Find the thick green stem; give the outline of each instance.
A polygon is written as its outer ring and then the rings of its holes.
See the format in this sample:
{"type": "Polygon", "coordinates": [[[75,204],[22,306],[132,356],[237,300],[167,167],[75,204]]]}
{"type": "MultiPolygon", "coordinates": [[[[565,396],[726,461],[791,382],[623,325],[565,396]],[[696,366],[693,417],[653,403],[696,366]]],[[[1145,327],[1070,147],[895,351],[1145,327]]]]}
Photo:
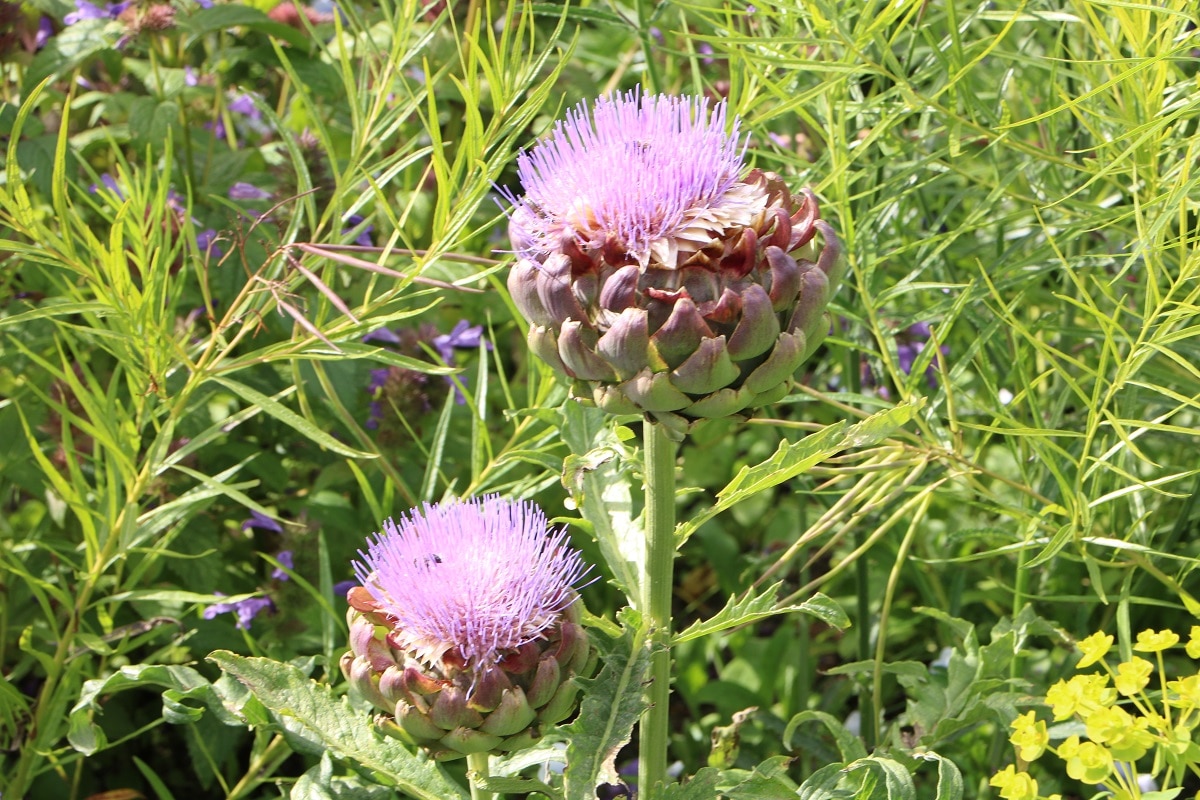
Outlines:
{"type": "Polygon", "coordinates": [[[480,753],[466,756],[469,771],[473,773],[470,781],[471,787],[471,800],[493,800],[499,796],[485,789],[480,785],[489,775],[489,753],[480,753]]]}
{"type": "Polygon", "coordinates": [[[643,430],[645,470],[645,510],[647,554],[641,585],[641,609],[653,628],[652,639],[655,648],[651,662],[651,682],[647,693],[648,707],[642,718],[639,735],[640,739],[638,787],[641,799],[653,800],[656,785],[665,782],[669,728],[671,606],[673,587],[673,563],[675,552],[675,474],[676,444],[669,436],[667,430],[658,424],[646,423],[643,430]]]}

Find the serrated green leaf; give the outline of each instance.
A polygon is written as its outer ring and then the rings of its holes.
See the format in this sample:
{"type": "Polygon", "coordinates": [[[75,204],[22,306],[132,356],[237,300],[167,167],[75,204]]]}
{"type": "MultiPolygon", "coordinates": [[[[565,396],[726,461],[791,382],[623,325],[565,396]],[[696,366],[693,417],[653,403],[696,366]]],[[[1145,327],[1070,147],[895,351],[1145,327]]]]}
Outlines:
{"type": "Polygon", "coordinates": [[[561,797],[562,793],[545,783],[530,778],[512,777],[488,777],[482,781],[482,788],[500,795],[513,795],[517,794],[524,795],[535,793],[552,798],[561,797]]]}
{"type": "Polygon", "coordinates": [[[853,791],[847,788],[838,789],[847,778],[840,763],[824,765],[813,773],[801,784],[796,793],[797,800],[849,800],[856,797],[853,791]]]}
{"type": "Polygon", "coordinates": [[[357,776],[333,777],[333,762],[328,752],[322,754],[320,762],[302,775],[291,788],[288,800],[392,800],[395,796],[394,791],[384,786],[367,784],[357,776]]]}
{"type": "Polygon", "coordinates": [[[938,762],[938,774],[937,793],[934,800],[962,800],[964,792],[964,785],[961,773],[957,766],[951,761],[932,751],[923,751],[912,754],[914,758],[938,762]]]}
{"type": "Polygon", "coordinates": [[[374,729],[368,717],[352,709],[344,697],[335,698],[331,689],[308,678],[296,667],[264,658],[245,658],[227,651],[216,651],[207,658],[242,683],[269,711],[274,725],[289,736],[289,741],[314,746],[313,755],[329,751],[336,757],[347,759],[379,777],[392,781],[400,789],[421,800],[445,800],[468,797],[468,793],[448,777],[438,765],[412,753],[395,741],[385,741],[374,729]]]}
{"type": "Polygon", "coordinates": [[[630,741],[633,727],[644,710],[643,689],[648,673],[651,649],[648,638],[648,627],[637,612],[627,608],[619,616],[623,632],[603,654],[603,667],[595,679],[579,681],[584,689],[579,717],[564,730],[570,736],[567,754],[567,767],[564,775],[566,800],[594,800],[596,786],[602,783],[616,783],[618,778],[614,761],[618,751],[630,741]]]}
{"type": "Polygon", "coordinates": [[[676,783],[667,785],[660,796],[661,800],[711,800],[719,796],[718,787],[722,777],[721,770],[706,766],[682,784],[676,783]]]}
{"type": "Polygon", "coordinates": [[[563,481],[584,518],[591,524],[593,534],[618,587],[630,598],[640,597],[640,575],[646,558],[644,530],[640,521],[633,518],[633,493],[631,477],[622,459],[626,449],[612,429],[608,415],[597,409],[569,400],[563,407],[563,418],[558,421],[563,438],[573,454],[563,462],[563,481]]]}
{"type": "MultiPolygon", "coordinates": [[[[102,710],[100,696],[128,689],[158,687],[174,690],[171,703],[178,705],[183,698],[203,698],[208,708],[216,710],[225,708],[221,698],[215,693],[212,685],[195,669],[185,666],[143,665],[125,666],[105,678],[86,681],[76,704],[68,715],[68,740],[75,749],[87,755],[96,753],[108,744],[102,729],[93,721],[94,715],[102,710]]],[[[240,720],[229,713],[222,714],[218,713],[227,724],[240,724],[240,720]]],[[[168,720],[179,717],[178,709],[171,712],[163,711],[168,720]]]]}
{"type": "Polygon", "coordinates": [[[676,532],[677,542],[681,544],[706,522],[731,507],[761,492],[790,480],[837,453],[847,449],[865,446],[879,442],[910,421],[925,403],[921,398],[875,414],[853,425],[849,425],[844,421],[833,424],[794,443],[784,441],[770,458],[754,466],[744,467],[718,494],[717,502],[710,508],[678,526],[676,532]]]}
{"type": "Polygon", "coordinates": [[[915,786],[910,772],[901,764],[893,759],[879,756],[868,756],[846,765],[845,770],[848,774],[858,770],[869,770],[883,776],[887,800],[916,800],[915,786]]]}
{"type": "Polygon", "coordinates": [[[849,617],[837,603],[819,592],[809,600],[799,604],[782,607],[776,606],[776,600],[781,583],[777,583],[758,595],[750,594],[741,598],[731,597],[724,608],[711,618],[694,624],[672,638],[673,644],[678,644],[742,625],[752,623],[776,615],[797,612],[808,613],[839,629],[850,627],[849,617]]]}
{"type": "Polygon", "coordinates": [[[808,710],[795,715],[789,722],[782,738],[783,746],[787,749],[791,749],[791,739],[797,728],[808,722],[818,722],[824,725],[828,732],[833,736],[841,756],[846,762],[865,757],[867,753],[860,738],[849,731],[841,721],[826,712],[815,710],[808,710]]]}
{"type": "Polygon", "coordinates": [[[722,772],[718,787],[720,796],[727,797],[731,800],[795,800],[798,787],[788,775],[788,769],[792,759],[784,756],[774,756],[762,762],[751,770],[727,770],[722,772]]]}

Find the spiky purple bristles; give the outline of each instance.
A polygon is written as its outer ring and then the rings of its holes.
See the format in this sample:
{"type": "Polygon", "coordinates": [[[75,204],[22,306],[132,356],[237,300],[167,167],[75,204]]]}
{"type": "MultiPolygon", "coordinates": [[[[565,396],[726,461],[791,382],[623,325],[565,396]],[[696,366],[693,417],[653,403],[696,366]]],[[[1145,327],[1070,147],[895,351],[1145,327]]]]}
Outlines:
{"type": "Polygon", "coordinates": [[[429,504],[400,517],[398,524],[389,518],[354,565],[356,575],[384,613],[395,618],[392,637],[397,644],[431,665],[451,651],[471,668],[485,671],[505,654],[541,637],[577,597],[572,587],[587,571],[579,553],[569,548],[565,530],[549,531],[547,517],[534,503],[491,496],[441,504],[429,504]]]}
{"type": "Polygon", "coordinates": [[[692,216],[718,204],[744,171],[744,149],[736,117],[726,133],[726,104],[721,100],[710,112],[706,98],[661,95],[645,96],[637,91],[598,100],[590,114],[582,103],[557,124],[551,136],[518,157],[518,174],[525,193],[520,199],[511,195],[510,234],[519,256],[533,258],[559,249],[565,236],[571,236],[585,248],[600,248],[609,237],[644,264],[653,244],[673,234],[692,216]]]}

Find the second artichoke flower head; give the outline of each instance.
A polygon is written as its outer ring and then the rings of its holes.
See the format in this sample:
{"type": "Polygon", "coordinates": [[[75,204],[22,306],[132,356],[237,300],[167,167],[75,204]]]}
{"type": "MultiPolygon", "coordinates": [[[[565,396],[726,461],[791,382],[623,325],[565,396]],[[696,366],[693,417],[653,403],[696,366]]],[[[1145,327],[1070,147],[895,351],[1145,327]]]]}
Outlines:
{"type": "Polygon", "coordinates": [[[509,234],[517,259],[507,286],[530,326],[529,343],[533,352],[571,380],[573,394],[613,413],[643,413],[681,433],[699,419],[736,416],[780,399],[789,392],[796,369],[814,352],[830,328],[826,307],[842,273],[841,247],[831,226],[821,219],[817,200],[809,190],[794,197],[779,175],[746,167],[739,119],[729,120],[724,100],[711,107],[706,98],[643,94],[634,90],[577,106],[541,141],[517,158],[523,195],[510,194],[509,234]]]}
{"type": "Polygon", "coordinates": [[[570,547],[565,529],[552,530],[543,511],[532,503],[491,495],[424,506],[383,525],[354,566],[360,584],[347,592],[350,651],[340,660],[343,673],[360,694],[386,715],[376,720],[382,732],[421,747],[437,760],[525,748],[536,742],[545,729],[571,716],[577,705],[577,676],[587,677],[597,657],[582,626],[576,586],[588,571],[579,553],[570,547]]]}

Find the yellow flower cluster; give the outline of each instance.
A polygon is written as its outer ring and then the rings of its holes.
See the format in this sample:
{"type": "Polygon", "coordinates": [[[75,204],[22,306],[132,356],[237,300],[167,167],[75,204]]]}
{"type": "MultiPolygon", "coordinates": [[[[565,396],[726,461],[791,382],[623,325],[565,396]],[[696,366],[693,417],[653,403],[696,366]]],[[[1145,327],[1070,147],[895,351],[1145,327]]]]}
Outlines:
{"type": "MultiPolygon", "coordinates": [[[[1171,630],[1145,630],[1138,634],[1131,650],[1153,656],[1153,661],[1134,655],[1114,667],[1106,660],[1115,637],[1098,632],[1076,643],[1082,654],[1077,670],[1099,664],[1104,672],[1075,675],[1068,680],[1060,680],[1047,690],[1046,701],[1056,722],[1075,719],[1085,724],[1086,738],[1073,734],[1052,747],[1046,720],[1039,720],[1033,710],[1014,719],[1010,739],[1022,764],[1033,761],[1050,751],[1064,763],[1067,775],[1077,781],[1106,787],[1112,800],[1140,800],[1144,795],[1138,784],[1138,761],[1153,751],[1155,756],[1150,773],[1162,781],[1164,791],[1178,785],[1185,772],[1200,772],[1200,747],[1194,741],[1194,732],[1200,725],[1200,672],[1174,680],[1165,679],[1163,652],[1179,645],[1180,636],[1171,630]],[[1157,691],[1146,692],[1157,671],[1157,691]]],[[[1011,765],[991,777],[990,785],[998,789],[1001,800],[1061,800],[1060,795],[1042,796],[1035,778],[1011,765]]],[[[1200,625],[1192,626],[1185,651],[1193,659],[1200,659],[1200,625]]]]}

